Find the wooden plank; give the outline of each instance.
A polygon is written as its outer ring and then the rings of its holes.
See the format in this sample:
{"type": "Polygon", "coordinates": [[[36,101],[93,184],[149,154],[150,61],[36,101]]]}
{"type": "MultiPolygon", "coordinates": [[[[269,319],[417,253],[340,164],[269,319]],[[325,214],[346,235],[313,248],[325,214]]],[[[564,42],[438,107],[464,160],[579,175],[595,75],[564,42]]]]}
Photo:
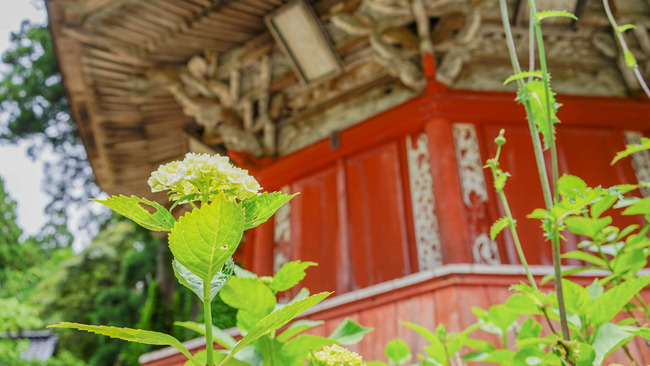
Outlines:
{"type": "Polygon", "coordinates": [[[135,65],[143,67],[149,67],[154,65],[149,61],[142,59],[126,58],[116,53],[106,51],[98,48],[91,47],[87,47],[84,49],[84,53],[94,57],[127,65],[135,65]]]}
{"type": "MultiPolygon", "coordinates": [[[[435,311],[434,298],[432,293],[427,293],[422,295],[410,297],[396,302],[396,321],[403,322],[410,322],[421,326],[427,329],[431,330],[435,329],[434,317],[435,311]]],[[[423,348],[429,344],[424,338],[406,326],[399,324],[397,329],[397,333],[395,336],[403,340],[409,344],[412,354],[423,353],[423,348]]]]}
{"type": "Polygon", "coordinates": [[[236,18],[241,21],[248,25],[248,26],[252,28],[257,27],[263,27],[263,21],[262,17],[250,14],[237,9],[233,7],[233,3],[229,3],[220,9],[220,13],[226,16],[236,18]]]}
{"type": "Polygon", "coordinates": [[[235,9],[242,12],[246,14],[252,15],[262,18],[268,11],[255,6],[248,3],[244,0],[240,1],[236,1],[228,3],[227,7],[230,8],[235,9]]]}
{"type": "Polygon", "coordinates": [[[365,326],[374,327],[375,331],[368,333],[360,344],[360,351],[366,361],[380,360],[386,362],[384,351],[385,346],[388,342],[396,337],[397,332],[396,305],[391,303],[386,305],[379,306],[365,310],[359,313],[359,323],[365,326]]]}
{"type": "Polygon", "coordinates": [[[106,69],[106,70],[131,74],[141,73],[143,70],[143,68],[131,65],[127,65],[123,64],[87,56],[82,56],[82,63],[90,67],[106,69]]]}
{"type": "Polygon", "coordinates": [[[193,10],[191,10],[186,7],[179,5],[182,4],[188,4],[181,1],[179,2],[173,1],[175,2],[170,2],[162,0],[154,0],[153,4],[172,13],[177,14],[186,19],[190,19],[203,10],[201,7],[196,6],[192,6],[193,10]]]}

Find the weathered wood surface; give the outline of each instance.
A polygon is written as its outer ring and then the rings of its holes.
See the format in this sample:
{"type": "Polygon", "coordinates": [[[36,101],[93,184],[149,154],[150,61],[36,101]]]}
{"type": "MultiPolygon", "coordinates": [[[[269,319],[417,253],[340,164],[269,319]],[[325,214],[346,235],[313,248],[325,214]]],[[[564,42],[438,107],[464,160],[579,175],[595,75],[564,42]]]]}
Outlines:
{"type": "MultiPolygon", "coordinates": [[[[361,354],[366,361],[379,360],[386,362],[384,351],[385,345],[394,338],[401,338],[408,343],[413,354],[424,353],[423,347],[428,345],[425,339],[398,322],[403,321],[413,322],[433,331],[440,324],[444,324],[449,331],[456,332],[461,331],[476,321],[476,316],[471,312],[472,306],[487,309],[490,305],[502,303],[515,292],[509,290],[509,286],[526,280],[521,267],[511,266],[496,267],[481,265],[452,265],[410,276],[350,293],[341,297],[324,301],[303,318],[327,321],[310,333],[326,337],[347,317],[365,326],[375,328],[360,343],[349,348],[361,354]]],[[[183,365],[183,355],[160,353],[161,358],[155,352],[144,357],[144,366],[170,366],[183,365]]],[[[643,364],[650,363],[650,347],[642,340],[634,340],[628,344],[632,356],[643,364]]],[[[491,334],[478,329],[472,336],[499,345],[501,340],[491,334]]],[[[629,360],[623,351],[619,350],[609,357],[607,361],[629,364],[629,360]]],[[[552,268],[547,266],[534,266],[532,271],[539,276],[552,272],[552,268]]],[[[579,276],[572,279],[585,285],[593,281],[593,276],[579,276]]],[[[645,289],[642,295],[646,300],[650,299],[650,289],[645,289]]],[[[552,285],[546,285],[543,290],[552,290],[552,285]]],[[[544,333],[548,335],[549,327],[545,325],[544,333]]],[[[191,350],[197,352],[200,346],[191,350]]],[[[558,324],[554,324],[555,329],[559,329],[558,324]]],[[[471,352],[467,348],[462,353],[471,352]]]]}

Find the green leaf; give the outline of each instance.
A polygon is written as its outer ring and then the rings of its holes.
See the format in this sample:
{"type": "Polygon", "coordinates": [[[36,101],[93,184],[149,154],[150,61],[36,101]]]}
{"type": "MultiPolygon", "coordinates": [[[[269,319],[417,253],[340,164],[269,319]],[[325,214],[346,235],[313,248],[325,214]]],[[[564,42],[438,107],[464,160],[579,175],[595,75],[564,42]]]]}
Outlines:
{"type": "Polygon", "coordinates": [[[641,329],[626,330],[626,332],[630,333],[643,338],[647,340],[650,340],[650,329],[646,328],[639,328],[641,329]]]}
{"type": "Polygon", "coordinates": [[[548,211],[544,209],[538,208],[536,209],[534,209],[531,213],[526,216],[527,218],[536,219],[543,219],[547,217],[548,215],[548,211]]]}
{"type": "Polygon", "coordinates": [[[202,364],[196,361],[183,344],[175,338],[169,335],[162,333],[144,330],[104,326],[87,325],[77,323],[64,322],[49,326],[46,328],[67,328],[81,330],[133,342],[151,345],[161,345],[173,347],[190,360],[193,360],[194,364],[198,366],[202,366],[202,364]]]}
{"type": "Polygon", "coordinates": [[[388,360],[393,362],[396,365],[402,365],[409,361],[412,357],[408,344],[399,338],[395,338],[387,343],[384,352],[385,355],[388,360]]]}
{"type": "Polygon", "coordinates": [[[490,352],[475,352],[467,354],[462,356],[462,358],[468,361],[477,362],[492,362],[504,365],[509,365],[513,358],[515,354],[513,351],[506,349],[497,349],[490,352]]]}
{"type": "Polygon", "coordinates": [[[650,149],[650,138],[642,137],[641,140],[641,144],[637,144],[627,145],[625,150],[617,153],[615,157],[610,164],[612,165],[621,159],[629,156],[637,152],[638,152],[650,149]]]}
{"type": "Polygon", "coordinates": [[[625,50],[624,55],[624,57],[626,64],[628,67],[633,69],[637,67],[637,62],[634,56],[631,51],[627,50],[625,50]]]}
{"type": "Polygon", "coordinates": [[[593,239],[604,229],[612,223],[612,218],[609,216],[601,218],[593,218],[577,216],[566,217],[565,222],[569,230],[573,233],[577,235],[583,235],[593,239]]]}
{"type": "Polygon", "coordinates": [[[225,262],[232,256],[240,242],[243,232],[243,213],[239,205],[226,199],[221,192],[212,203],[204,205],[200,209],[196,209],[182,217],[177,221],[169,236],[169,247],[176,260],[193,273],[205,281],[211,281],[222,268],[225,262]]]}
{"type": "MultiPolygon", "coordinates": [[[[213,325],[213,341],[226,349],[231,349],[236,344],[236,340],[231,336],[223,330],[213,325]]],[[[189,321],[175,321],[174,325],[183,327],[190,330],[194,331],[204,336],[206,335],[205,324],[200,324],[195,322],[189,321]]]]}
{"type": "Polygon", "coordinates": [[[564,288],[564,295],[566,310],[575,314],[588,314],[592,305],[592,300],[587,290],[582,286],[566,279],[562,279],[562,284],[564,288]]]}
{"type": "Polygon", "coordinates": [[[586,288],[587,292],[589,295],[592,301],[594,301],[604,294],[604,288],[597,279],[594,279],[593,283],[586,288]]]}
{"type": "Polygon", "coordinates": [[[615,257],[612,261],[613,272],[616,274],[622,274],[627,272],[631,272],[634,276],[641,269],[647,265],[647,257],[644,253],[644,248],[636,248],[634,249],[628,249],[623,252],[615,257]]]}
{"type": "Polygon", "coordinates": [[[231,277],[219,293],[220,298],[228,305],[234,308],[238,309],[237,318],[237,326],[245,330],[248,330],[263,318],[272,312],[277,302],[276,298],[272,291],[265,285],[255,278],[249,278],[231,277]]]}
{"type": "MultiPolygon", "coordinates": [[[[207,354],[206,350],[201,350],[194,355],[195,359],[203,365],[207,365],[207,354]]],[[[248,363],[234,358],[227,361],[223,366],[252,366],[248,363]]],[[[227,353],[221,352],[213,352],[214,361],[219,362],[227,357],[227,353]]],[[[192,366],[191,361],[187,361],[183,366],[192,366]]]]}
{"type": "Polygon", "coordinates": [[[515,80],[517,80],[531,77],[542,78],[543,76],[542,72],[538,70],[534,71],[531,71],[521,72],[513,75],[507,78],[503,83],[503,85],[506,85],[511,82],[515,80]]]}
{"type": "Polygon", "coordinates": [[[231,275],[234,267],[234,261],[230,257],[220,272],[215,275],[211,282],[210,293],[210,298],[208,299],[204,298],[203,291],[203,280],[191,272],[176,260],[172,260],[172,266],[176,277],[181,284],[194,292],[202,302],[208,301],[212,301],[218,292],[223,286],[231,275]]]}
{"type": "Polygon", "coordinates": [[[312,307],[324,299],[332,293],[330,292],[323,292],[295,302],[288,305],[268,315],[258,322],[237,344],[232,350],[226,360],[233,356],[241,349],[257,339],[275,330],[279,329],[301,313],[312,307]]]}
{"type": "Polygon", "coordinates": [[[524,340],[532,338],[537,338],[541,335],[542,325],[529,316],[521,325],[520,330],[517,335],[517,344],[524,340]]]}
{"type": "Polygon", "coordinates": [[[569,12],[563,10],[561,11],[551,10],[553,11],[545,11],[539,12],[536,14],[536,18],[539,22],[545,19],[559,17],[570,18],[574,20],[578,20],[578,18],[573,14],[569,12]]]}
{"type": "Polygon", "coordinates": [[[610,195],[602,197],[602,199],[596,202],[591,206],[590,213],[592,218],[598,218],[614,204],[618,199],[618,195],[610,195]]]}
{"type": "Polygon", "coordinates": [[[109,197],[105,200],[101,200],[91,199],[91,200],[105,205],[117,213],[130,219],[139,225],[151,231],[169,231],[174,227],[175,219],[164,207],[157,203],[143,198],[139,198],[134,196],[128,197],[121,195],[109,197]],[[148,206],[154,209],[156,212],[152,214],[142,206],[148,206]]]}
{"type": "Polygon", "coordinates": [[[612,320],[638,292],[650,283],[650,276],[643,276],[626,281],[612,288],[594,301],[591,313],[592,326],[597,327],[612,320]]]}
{"type": "Polygon", "coordinates": [[[265,222],[282,206],[298,194],[298,193],[288,196],[280,192],[269,193],[266,192],[250,197],[242,201],[245,213],[244,231],[255,227],[265,222]]]}
{"type": "Polygon", "coordinates": [[[617,32],[619,33],[623,33],[628,30],[632,29],[636,29],[636,26],[632,24],[625,24],[623,25],[619,25],[616,29],[617,32]]]}
{"type": "Polygon", "coordinates": [[[530,101],[531,114],[538,129],[543,137],[545,149],[549,148],[551,141],[555,140],[555,128],[550,126],[560,122],[556,115],[559,105],[555,100],[555,94],[549,88],[548,93],[548,99],[546,88],[543,81],[533,80],[525,84],[525,91],[526,99],[530,101]],[[548,111],[552,112],[549,117],[548,111]],[[549,127],[549,119],[551,123],[549,127]]]}
{"type": "Polygon", "coordinates": [[[639,200],[634,203],[625,209],[622,214],[625,215],[638,215],[640,214],[645,215],[646,218],[650,217],[650,196],[639,200]]]}
{"type": "Polygon", "coordinates": [[[413,330],[426,339],[430,344],[434,345],[438,345],[442,346],[440,339],[431,331],[417,324],[409,322],[398,322],[401,324],[413,330]]]}
{"type": "Polygon", "coordinates": [[[296,285],[303,280],[306,275],[305,270],[311,266],[317,266],[317,263],[308,261],[302,262],[298,260],[285,263],[274,276],[270,284],[271,289],[276,292],[280,292],[288,290],[296,285]]]}
{"type": "Polygon", "coordinates": [[[603,259],[592,254],[587,253],[580,250],[575,250],[562,254],[561,257],[563,258],[576,259],[580,260],[602,267],[607,268],[607,262],[603,259]]]}
{"type": "Polygon", "coordinates": [[[290,326],[277,336],[277,338],[280,342],[284,342],[294,336],[300,333],[325,323],[324,321],[302,320],[298,320],[300,321],[293,322],[290,326]]]}
{"type": "Polygon", "coordinates": [[[294,338],[283,345],[280,352],[280,357],[282,360],[282,365],[291,366],[305,365],[305,360],[310,353],[320,350],[322,347],[338,343],[336,341],[328,338],[307,334],[303,335],[300,335],[294,338]]]}
{"type": "Polygon", "coordinates": [[[567,174],[563,174],[558,180],[558,190],[560,195],[564,198],[574,199],[580,195],[584,195],[588,188],[588,186],[585,181],[580,178],[579,177],[567,174]]]}
{"type": "Polygon", "coordinates": [[[368,327],[364,327],[348,318],[346,318],[330,335],[328,338],[336,340],[339,343],[345,345],[350,345],[355,344],[359,342],[363,339],[366,334],[374,330],[374,328],[368,327]]]}
{"type": "Polygon", "coordinates": [[[499,219],[491,226],[490,231],[490,238],[495,241],[496,236],[513,221],[508,217],[503,217],[499,219]]]}
{"type": "Polygon", "coordinates": [[[628,331],[636,328],[628,327],[622,327],[612,323],[604,323],[598,330],[594,338],[592,346],[596,354],[593,365],[601,365],[604,360],[609,354],[629,341],[634,336],[628,332],[628,331]]]}
{"type": "MultiPolygon", "coordinates": [[[[582,267],[576,267],[567,269],[562,271],[562,277],[573,275],[578,273],[595,269],[600,269],[600,267],[596,266],[592,266],[584,267],[580,266],[582,267]]],[[[541,286],[549,282],[550,281],[554,280],[555,276],[553,272],[551,274],[544,276],[540,282],[541,286]]]]}

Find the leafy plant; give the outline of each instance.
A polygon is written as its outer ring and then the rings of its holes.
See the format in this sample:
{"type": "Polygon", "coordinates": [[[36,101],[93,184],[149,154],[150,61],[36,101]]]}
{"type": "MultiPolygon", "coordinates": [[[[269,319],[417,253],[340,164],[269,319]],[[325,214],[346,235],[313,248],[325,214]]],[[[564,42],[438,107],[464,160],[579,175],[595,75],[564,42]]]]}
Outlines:
{"type": "MultiPolygon", "coordinates": [[[[232,274],[232,257],[245,230],[255,227],[269,219],[275,211],[293,197],[278,193],[257,193],[261,188],[255,179],[244,170],[232,166],[226,157],[190,153],[181,161],[176,161],[162,166],[152,174],[148,182],[154,191],[169,191],[172,209],[179,204],[189,204],[193,210],[176,220],[171,211],[156,203],[143,198],[118,196],[98,201],[149,230],[168,232],[170,250],[174,256],[173,267],[178,281],[195,293],[202,305],[206,324],[212,325],[211,302],[232,274]]],[[[310,308],[332,293],[325,292],[301,298],[285,306],[276,308],[270,301],[275,294],[269,290],[264,296],[267,302],[264,306],[252,307],[250,302],[238,318],[245,322],[247,334],[235,344],[227,355],[219,353],[216,359],[212,344],[213,334],[212,326],[205,327],[206,343],[205,363],[196,358],[175,338],[167,334],[143,330],[71,323],[66,322],[57,324],[51,327],[79,329],[133,342],[155,345],[168,345],[176,348],[190,360],[191,364],[213,366],[217,360],[223,366],[238,352],[259,339],[281,328],[301,313],[310,308]]],[[[239,300],[246,302],[248,294],[231,293],[239,288],[231,285],[228,289],[233,296],[244,295],[239,300]]],[[[281,275],[275,286],[275,291],[287,287],[281,275]]],[[[258,290],[252,282],[238,277],[235,281],[249,281],[247,285],[258,290]]]]}
{"type": "MultiPolygon", "coordinates": [[[[246,334],[239,344],[223,330],[213,327],[213,340],[227,351],[221,352],[225,357],[229,356],[227,350],[238,348],[242,351],[237,359],[241,364],[254,366],[271,365],[301,366],[310,353],[330,345],[347,345],[359,342],[372,328],[363,327],[346,318],[327,338],[303,333],[324,323],[323,321],[303,320],[296,321],[278,333],[274,330],[268,331],[269,327],[260,325],[263,319],[273,312],[292,312],[294,307],[309,298],[309,291],[303,288],[286,304],[279,304],[276,299],[278,293],[292,288],[306,276],[305,269],[317,263],[311,262],[292,261],[287,263],[272,277],[260,277],[235,266],[235,276],[230,277],[218,294],[224,302],[237,310],[237,326],[241,334],[246,334]],[[249,341],[244,339],[254,332],[264,334],[255,340],[249,341]]],[[[206,336],[205,325],[192,322],[176,322],[175,324],[198,332],[206,336]]],[[[202,351],[195,356],[202,357],[202,351]]]]}

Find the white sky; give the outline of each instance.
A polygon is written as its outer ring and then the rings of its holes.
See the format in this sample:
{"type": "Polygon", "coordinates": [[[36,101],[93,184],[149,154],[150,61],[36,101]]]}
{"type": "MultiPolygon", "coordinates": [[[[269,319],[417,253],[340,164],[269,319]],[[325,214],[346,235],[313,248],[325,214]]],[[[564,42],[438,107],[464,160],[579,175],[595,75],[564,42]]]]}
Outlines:
{"type": "MultiPolygon", "coordinates": [[[[16,146],[0,146],[0,175],[5,182],[5,187],[12,198],[18,202],[17,213],[19,226],[28,234],[36,234],[44,223],[43,209],[49,198],[40,189],[43,180],[41,164],[36,164],[29,160],[25,154],[25,148],[16,146]]],[[[45,20],[45,13],[43,1],[9,0],[0,0],[0,55],[8,48],[10,32],[19,30],[22,20],[29,19],[42,24],[45,20]]]]}

